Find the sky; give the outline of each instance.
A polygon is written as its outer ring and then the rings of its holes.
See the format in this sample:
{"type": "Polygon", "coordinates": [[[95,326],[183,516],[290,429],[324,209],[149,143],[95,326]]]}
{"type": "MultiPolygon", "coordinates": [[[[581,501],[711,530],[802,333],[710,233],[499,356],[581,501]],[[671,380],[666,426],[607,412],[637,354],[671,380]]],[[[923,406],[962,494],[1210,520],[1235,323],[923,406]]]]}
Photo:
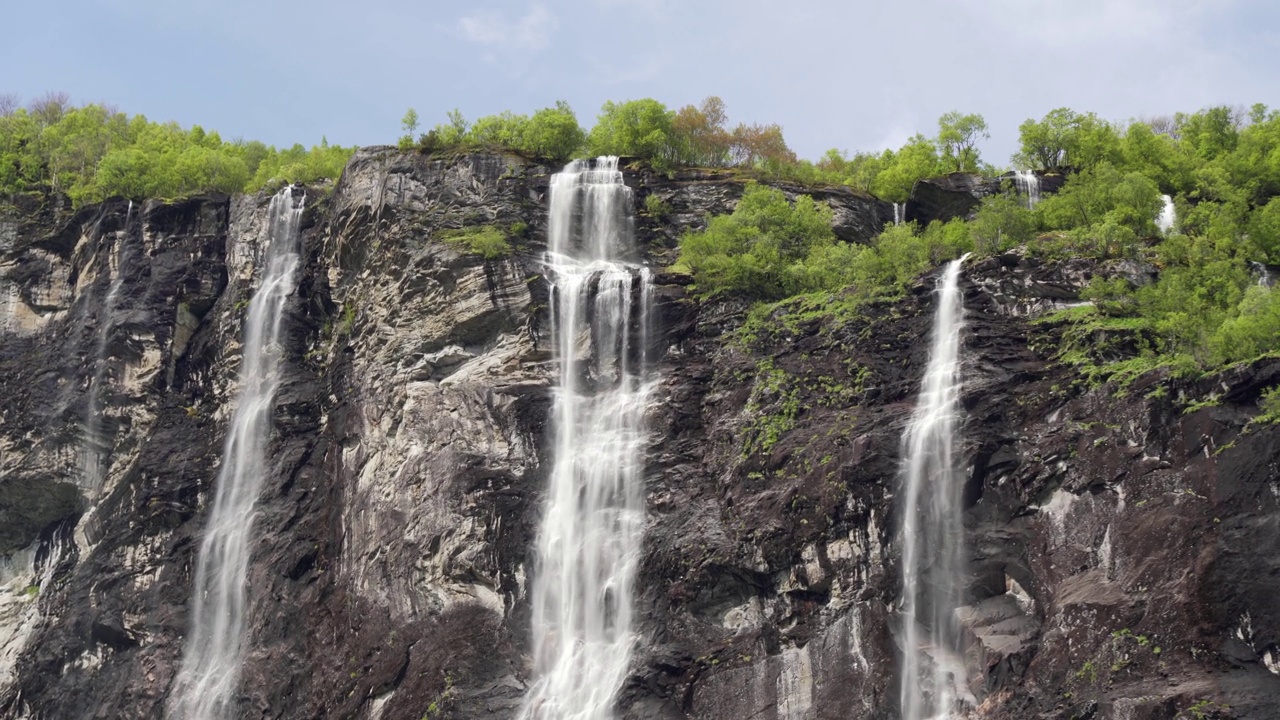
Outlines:
{"type": "Polygon", "coordinates": [[[7,0],[5,41],[0,46],[0,91],[29,99],[50,91],[66,91],[74,102],[106,102],[126,112],[278,145],[329,143],[360,146],[395,142],[405,110],[414,107],[428,128],[456,107],[468,118],[510,110],[524,114],[566,99],[589,128],[603,101],[654,97],[674,109],[718,94],[726,104],[730,123],[779,123],[799,156],[816,159],[828,148],[856,151],[900,146],[913,133],[935,134],[937,117],[952,110],[984,115],[992,137],[980,145],[985,160],[1002,166],[1016,149],[1018,124],[1063,106],[1118,121],[1222,105],[1280,104],[1280,2],[1269,0],[778,0],[356,0],[43,0],[7,0]]]}

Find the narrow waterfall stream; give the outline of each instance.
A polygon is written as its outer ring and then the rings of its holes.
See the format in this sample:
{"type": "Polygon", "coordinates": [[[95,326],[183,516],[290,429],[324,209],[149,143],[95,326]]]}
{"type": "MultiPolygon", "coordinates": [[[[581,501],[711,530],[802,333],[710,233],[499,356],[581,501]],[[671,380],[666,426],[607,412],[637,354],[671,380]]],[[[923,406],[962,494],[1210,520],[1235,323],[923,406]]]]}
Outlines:
{"type": "Polygon", "coordinates": [[[294,291],[296,271],[300,263],[299,231],[305,196],[287,186],[272,198],[269,208],[269,233],[260,284],[249,305],[244,332],[243,356],[239,373],[239,399],[226,435],[214,499],[198,554],[193,590],[191,620],[180,668],[168,707],[168,717],[178,720],[223,720],[231,717],[244,650],[244,622],[246,606],[246,584],[254,510],[265,473],[265,453],[271,431],[271,409],[280,380],[281,334],[286,303],[294,291]]]}
{"type": "Polygon", "coordinates": [[[1041,182],[1040,177],[1036,175],[1034,171],[1028,170],[1019,170],[1014,173],[1015,186],[1018,192],[1027,196],[1027,209],[1033,209],[1038,204],[1041,198],[1041,182]]]}
{"type": "Polygon", "coordinates": [[[103,387],[107,379],[108,355],[111,333],[115,326],[115,315],[126,269],[129,263],[129,243],[130,226],[133,215],[133,204],[130,200],[123,228],[115,234],[114,246],[115,268],[108,289],[99,311],[98,332],[94,361],[94,369],[89,388],[81,450],[82,483],[84,490],[92,495],[100,490],[105,479],[106,467],[111,454],[112,438],[105,436],[103,421],[103,387]]]}
{"type": "Polygon", "coordinates": [[[559,372],[553,407],[554,455],[537,546],[537,567],[532,590],[535,678],[520,716],[528,720],[602,720],[612,717],[615,698],[626,677],[633,649],[632,604],[643,530],[644,412],[653,382],[646,358],[653,300],[650,271],[640,264],[634,237],[631,190],[625,185],[615,156],[571,163],[551,180],[547,263],[551,280],[554,350],[559,372]]]}
{"type": "Polygon", "coordinates": [[[1173,230],[1177,221],[1177,214],[1176,207],[1171,196],[1166,194],[1161,196],[1162,202],[1162,208],[1156,220],[1157,227],[1163,235],[1169,235],[1173,230]]]}
{"type": "Polygon", "coordinates": [[[963,474],[958,471],[952,454],[956,446],[961,382],[959,349],[963,326],[963,297],[958,287],[964,257],[948,264],[939,281],[936,310],[928,365],[924,374],[920,395],[903,442],[902,497],[902,570],[903,580],[901,637],[903,650],[900,699],[903,720],[953,717],[952,713],[974,701],[968,690],[954,612],[963,600],[965,565],[963,526],[961,517],[963,474]]]}

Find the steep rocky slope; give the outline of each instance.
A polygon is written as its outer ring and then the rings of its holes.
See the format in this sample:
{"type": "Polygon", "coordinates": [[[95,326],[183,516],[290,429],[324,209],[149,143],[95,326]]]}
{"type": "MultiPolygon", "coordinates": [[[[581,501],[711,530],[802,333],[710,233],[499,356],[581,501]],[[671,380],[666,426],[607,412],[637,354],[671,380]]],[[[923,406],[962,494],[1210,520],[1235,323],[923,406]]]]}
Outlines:
{"type": "MultiPolygon", "coordinates": [[[[548,287],[541,268],[549,168],[508,156],[476,154],[444,159],[373,149],[357,154],[336,188],[313,188],[303,226],[307,260],[290,314],[286,364],[248,585],[251,611],[241,713],[245,718],[512,718],[528,680],[530,556],[548,461],[549,360],[548,287]],[[514,252],[487,260],[444,239],[442,230],[480,225],[502,228],[514,252]]],[[[1280,360],[1263,361],[1197,381],[1145,376],[1125,392],[1084,386],[1070,368],[1052,362],[1061,329],[1035,320],[1074,297],[1094,272],[1146,276],[1153,268],[1039,261],[1015,253],[966,266],[965,449],[972,605],[960,611],[967,631],[969,681],[985,718],[1272,718],[1280,702],[1280,429],[1250,424],[1261,389],[1280,383],[1280,360]]],[[[235,392],[240,328],[265,238],[266,197],[208,197],[173,204],[109,202],[70,214],[25,200],[0,217],[0,587],[0,718],[158,718],[181,652],[193,560],[235,392]]],[[[933,298],[927,277],[902,300],[862,306],[856,314],[795,313],[743,334],[744,307],[693,302],[679,276],[658,276],[662,386],[651,409],[646,541],[640,580],[640,654],[620,701],[625,718],[895,718],[895,611],[899,584],[894,493],[901,435],[924,367],[933,298]]],[[[637,218],[654,265],[666,265],[681,232],[733,207],[742,181],[710,171],[663,175],[629,171],[640,208],[654,194],[667,211],[637,218]]],[[[866,242],[893,216],[887,204],[841,190],[825,191],[843,240],[866,242]]]]}

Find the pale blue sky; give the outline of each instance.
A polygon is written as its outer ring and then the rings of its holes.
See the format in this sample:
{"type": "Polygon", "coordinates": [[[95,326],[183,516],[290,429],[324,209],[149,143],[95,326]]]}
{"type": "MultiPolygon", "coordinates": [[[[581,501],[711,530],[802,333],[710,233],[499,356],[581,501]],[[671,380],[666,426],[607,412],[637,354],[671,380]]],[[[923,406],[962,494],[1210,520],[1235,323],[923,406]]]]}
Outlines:
{"type": "Polygon", "coordinates": [[[1015,148],[1018,123],[1063,105],[1119,120],[1220,104],[1280,104],[1280,4],[1272,0],[900,0],[894,2],[721,0],[477,0],[472,3],[398,0],[279,2],[272,0],[9,0],[0,55],[0,91],[28,98],[50,90],[66,90],[76,102],[106,101],[126,111],[276,144],[329,142],[362,145],[395,141],[405,107],[415,106],[427,126],[445,120],[445,111],[458,106],[468,118],[509,109],[525,113],[565,98],[588,127],[603,101],[654,97],[674,108],[715,93],[725,99],[731,122],[778,122],[799,154],[815,159],[829,146],[852,150],[896,146],[917,130],[933,135],[937,116],[951,109],[984,114],[993,132],[983,156],[1002,165],[1015,148]]]}

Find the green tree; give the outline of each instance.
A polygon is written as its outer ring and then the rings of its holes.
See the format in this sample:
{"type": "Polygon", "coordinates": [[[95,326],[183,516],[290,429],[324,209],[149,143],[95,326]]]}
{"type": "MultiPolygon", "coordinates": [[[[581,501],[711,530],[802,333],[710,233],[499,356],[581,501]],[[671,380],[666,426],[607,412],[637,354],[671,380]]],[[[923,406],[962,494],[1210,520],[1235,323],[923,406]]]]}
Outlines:
{"type": "Polygon", "coordinates": [[[514,114],[508,110],[503,113],[481,117],[474,122],[460,139],[468,143],[484,145],[497,145],[514,149],[522,148],[529,121],[527,116],[514,114]]]}
{"type": "Polygon", "coordinates": [[[1257,259],[1271,263],[1280,264],[1280,197],[1272,199],[1264,206],[1254,210],[1249,219],[1249,240],[1256,247],[1257,259]]]}
{"type": "Polygon", "coordinates": [[[942,161],[949,168],[958,172],[978,172],[980,160],[976,144],[980,139],[988,139],[990,135],[987,124],[980,114],[963,114],[957,111],[952,111],[941,116],[938,121],[939,127],[938,144],[942,151],[942,161]]]}
{"type": "Polygon", "coordinates": [[[943,168],[935,143],[922,135],[917,134],[896,152],[886,152],[883,158],[883,166],[876,175],[870,190],[879,197],[894,202],[905,202],[913,186],[918,180],[942,174],[943,168]]]}
{"type": "Polygon", "coordinates": [[[1056,229],[1085,228],[1108,221],[1129,227],[1133,232],[1143,235],[1155,235],[1154,221],[1162,206],[1161,193],[1155,182],[1138,172],[1124,173],[1109,162],[1102,162],[1095,167],[1072,175],[1059,192],[1044,199],[1038,208],[1048,227],[1056,229]]]}
{"type": "Polygon", "coordinates": [[[972,241],[978,250],[984,253],[995,254],[1023,244],[1031,240],[1035,233],[1036,223],[1033,213],[1025,208],[1024,203],[1016,196],[1004,194],[984,198],[970,227],[972,241]]]}
{"type": "Polygon", "coordinates": [[[1113,127],[1092,113],[1077,113],[1067,108],[1059,108],[1050,112],[1039,122],[1029,119],[1020,126],[1020,151],[1014,158],[1016,164],[1031,169],[1055,170],[1063,168],[1086,169],[1104,160],[1115,161],[1120,151],[1118,135],[1113,127]]]}
{"type": "Polygon", "coordinates": [[[1226,106],[1218,106],[1209,108],[1190,115],[1180,113],[1175,116],[1180,141],[1193,154],[1204,160],[1211,160],[1234,150],[1239,139],[1239,130],[1244,120],[1243,116],[1226,106]]]}
{"type": "Polygon", "coordinates": [[[691,165],[710,167],[721,167],[730,163],[731,134],[726,130],[727,117],[723,101],[718,96],[707,97],[699,106],[688,105],[678,110],[671,124],[681,162],[691,165]]]}
{"type": "Polygon", "coordinates": [[[553,107],[538,110],[530,119],[524,133],[522,149],[537,157],[544,157],[561,161],[569,159],[579,152],[586,140],[586,135],[579,125],[576,115],[567,102],[558,100],[553,107]]]}
{"type": "Polygon", "coordinates": [[[594,155],[609,155],[630,156],[649,160],[658,165],[669,165],[679,159],[674,145],[673,126],[675,114],[658,101],[648,98],[618,103],[608,101],[603,105],[596,124],[588,135],[587,142],[590,153],[594,155]]]}
{"type": "Polygon", "coordinates": [[[410,106],[407,110],[401,121],[402,129],[404,133],[399,140],[399,146],[403,149],[407,149],[412,146],[415,134],[419,126],[419,117],[417,111],[410,106]]]}

